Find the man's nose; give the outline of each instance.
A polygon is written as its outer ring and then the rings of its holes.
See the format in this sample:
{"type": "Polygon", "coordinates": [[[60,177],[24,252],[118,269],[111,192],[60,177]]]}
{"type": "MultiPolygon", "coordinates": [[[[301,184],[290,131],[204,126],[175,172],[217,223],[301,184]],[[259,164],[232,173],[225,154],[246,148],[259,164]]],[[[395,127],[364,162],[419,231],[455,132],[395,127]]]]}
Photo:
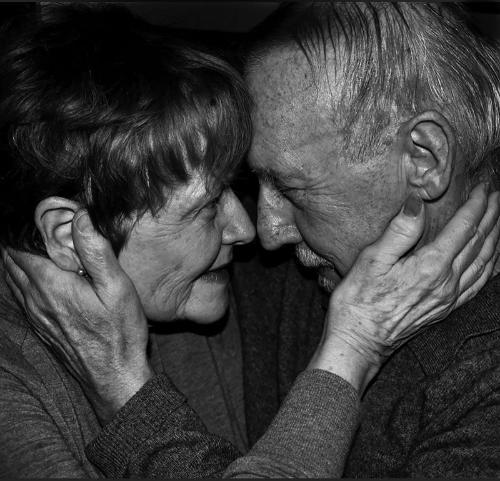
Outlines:
{"type": "Polygon", "coordinates": [[[268,250],[274,250],[286,244],[297,244],[303,240],[295,224],[293,213],[293,207],[287,199],[274,188],[265,185],[261,185],[259,193],[257,229],[260,241],[263,247],[268,250]]]}
{"type": "Polygon", "coordinates": [[[227,218],[227,223],[223,231],[223,243],[237,245],[250,243],[255,238],[256,232],[254,225],[250,219],[246,210],[232,190],[230,190],[225,194],[226,198],[224,204],[224,208],[227,218]]]}

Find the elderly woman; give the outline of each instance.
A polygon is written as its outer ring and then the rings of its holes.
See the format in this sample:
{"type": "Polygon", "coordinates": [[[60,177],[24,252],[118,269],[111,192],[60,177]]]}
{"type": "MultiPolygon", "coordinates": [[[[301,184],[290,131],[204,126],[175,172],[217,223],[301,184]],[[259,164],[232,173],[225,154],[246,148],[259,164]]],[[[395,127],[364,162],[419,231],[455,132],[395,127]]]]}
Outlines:
{"type": "MultiPolygon", "coordinates": [[[[40,19],[16,20],[2,40],[0,117],[2,124],[1,220],[6,272],[2,286],[0,356],[0,473],[13,476],[95,477],[101,475],[213,476],[222,473],[246,447],[241,377],[256,367],[241,365],[240,336],[236,308],[231,308],[225,322],[202,334],[185,321],[211,325],[225,315],[231,300],[227,268],[235,245],[251,242],[255,230],[229,184],[250,143],[249,100],[239,76],[223,61],[166,38],[122,10],[66,7],[44,11],[40,19]],[[110,431],[130,441],[127,451],[114,450],[105,443],[110,431]],[[99,455],[104,452],[124,467],[118,472],[99,455]],[[134,462],[135,453],[147,454],[147,463],[134,462]],[[31,314],[27,317],[14,298],[31,314]],[[86,449],[99,470],[86,457],[86,449]],[[157,326],[166,323],[165,333],[157,326]]],[[[284,406],[263,438],[229,474],[262,474],[338,475],[356,422],[358,397],[392,348],[478,291],[488,278],[473,267],[475,258],[483,257],[490,267],[498,234],[498,195],[487,196],[485,188],[477,188],[433,246],[426,246],[403,261],[398,260],[417,242],[422,228],[423,209],[413,213],[409,202],[378,243],[365,253],[331,298],[324,336],[308,368],[292,387],[284,406]],[[422,254],[442,243],[452,247],[439,269],[429,270],[422,254]],[[402,299],[410,291],[414,294],[404,317],[392,313],[379,316],[394,298],[402,299]],[[361,292],[372,301],[367,314],[355,319],[347,307],[361,292]],[[309,460],[325,454],[329,471],[300,470],[309,460]],[[472,221],[488,237],[484,245],[464,227],[472,221]],[[287,458],[287,448],[297,441],[305,459],[287,458]],[[393,282],[400,276],[406,279],[405,286],[393,282]],[[380,267],[390,252],[391,264],[380,267]]]]}

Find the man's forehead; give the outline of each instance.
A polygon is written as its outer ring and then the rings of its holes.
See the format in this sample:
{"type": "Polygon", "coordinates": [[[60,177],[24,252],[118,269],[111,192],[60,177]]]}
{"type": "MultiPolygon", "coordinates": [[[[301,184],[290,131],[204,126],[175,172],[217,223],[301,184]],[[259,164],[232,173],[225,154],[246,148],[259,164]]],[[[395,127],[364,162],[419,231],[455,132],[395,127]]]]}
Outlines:
{"type": "Polygon", "coordinates": [[[305,179],[305,173],[300,167],[290,162],[284,162],[276,156],[269,155],[269,152],[263,152],[263,155],[250,154],[248,158],[248,162],[252,171],[258,176],[262,178],[277,179],[282,181],[291,182],[305,179]]]}
{"type": "Polygon", "coordinates": [[[327,130],[331,133],[333,125],[330,97],[325,94],[324,87],[316,82],[310,66],[304,54],[297,47],[285,46],[270,50],[247,69],[247,79],[254,106],[252,114],[254,127],[254,133],[257,138],[264,137],[273,142],[286,142],[288,147],[297,147],[302,143],[308,142],[310,136],[323,135],[327,130]]]}
{"type": "Polygon", "coordinates": [[[252,77],[256,75],[262,74],[261,78],[265,77],[266,83],[271,84],[274,82],[283,87],[284,92],[287,88],[291,88],[294,93],[298,86],[306,89],[319,80],[323,71],[319,63],[315,62],[303,48],[291,40],[289,42],[276,44],[274,45],[270,44],[262,49],[257,51],[249,59],[246,65],[246,74],[252,77]]]}
{"type": "Polygon", "coordinates": [[[253,116],[254,135],[248,159],[253,170],[260,174],[266,174],[281,179],[309,179],[318,172],[317,167],[335,156],[337,145],[336,138],[337,134],[332,112],[331,97],[313,77],[311,67],[302,51],[298,48],[286,46],[272,49],[247,69],[247,79],[254,104],[253,116]]]}
{"type": "Polygon", "coordinates": [[[248,67],[246,76],[251,95],[258,111],[268,105],[279,105],[292,108],[299,102],[304,106],[308,104],[314,104],[317,100],[318,91],[315,85],[311,69],[303,53],[297,48],[283,46],[271,50],[261,56],[248,67]]]}

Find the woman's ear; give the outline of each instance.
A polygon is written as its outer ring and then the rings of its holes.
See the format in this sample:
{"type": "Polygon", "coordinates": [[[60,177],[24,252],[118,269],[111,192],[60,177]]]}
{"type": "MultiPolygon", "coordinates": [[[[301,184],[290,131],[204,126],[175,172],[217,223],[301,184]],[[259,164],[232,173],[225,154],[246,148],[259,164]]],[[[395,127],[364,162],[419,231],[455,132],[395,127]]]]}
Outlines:
{"type": "Polygon", "coordinates": [[[399,134],[402,138],[405,162],[406,175],[409,184],[423,200],[434,200],[442,196],[449,187],[456,153],[456,141],[454,133],[447,119],[439,112],[431,110],[422,113],[410,119],[400,127],[399,134]]]}
{"type": "Polygon", "coordinates": [[[42,236],[48,255],[55,264],[60,268],[64,270],[76,272],[81,268],[81,263],[74,249],[72,234],[72,219],[81,206],[77,202],[67,199],[55,196],[46,198],[39,203],[35,211],[35,223],[42,236]]]}

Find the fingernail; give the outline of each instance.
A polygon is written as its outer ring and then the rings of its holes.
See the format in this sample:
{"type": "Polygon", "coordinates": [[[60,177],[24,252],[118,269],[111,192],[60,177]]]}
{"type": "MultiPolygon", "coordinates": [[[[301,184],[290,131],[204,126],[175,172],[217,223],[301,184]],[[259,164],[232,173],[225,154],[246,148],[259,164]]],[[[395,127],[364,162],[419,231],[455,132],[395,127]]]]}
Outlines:
{"type": "Polygon", "coordinates": [[[87,212],[82,212],[82,213],[78,215],[77,219],[75,220],[75,224],[78,230],[83,233],[90,228],[92,224],[91,223],[90,218],[87,212]]]}
{"type": "Polygon", "coordinates": [[[403,209],[403,214],[410,217],[414,218],[418,216],[421,211],[423,204],[421,197],[414,193],[411,193],[406,200],[403,209]]]}

